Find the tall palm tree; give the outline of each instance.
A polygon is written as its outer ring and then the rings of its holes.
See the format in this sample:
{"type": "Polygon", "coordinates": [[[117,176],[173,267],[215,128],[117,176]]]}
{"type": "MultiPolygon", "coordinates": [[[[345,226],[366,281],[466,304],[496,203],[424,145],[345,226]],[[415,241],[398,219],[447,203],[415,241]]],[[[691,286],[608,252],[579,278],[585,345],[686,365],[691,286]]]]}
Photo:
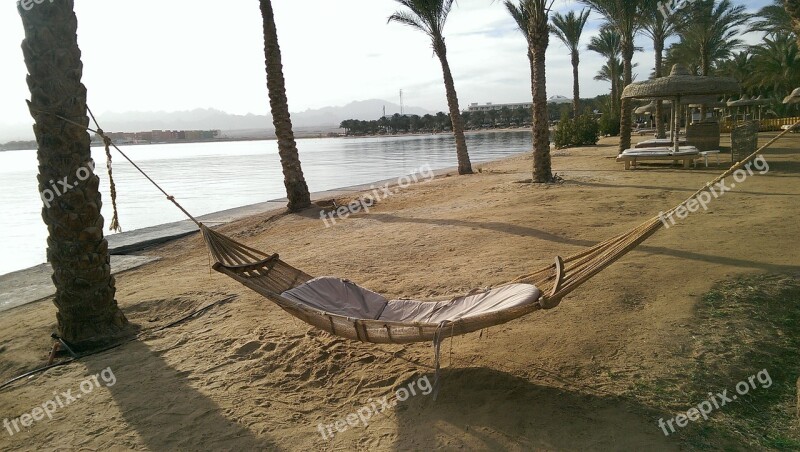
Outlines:
{"type": "MultiPolygon", "coordinates": [[[[625,87],[632,82],[633,72],[632,74],[633,65],[632,61],[635,50],[634,38],[641,25],[640,16],[645,7],[643,2],[631,0],[581,0],[581,2],[589,6],[605,18],[609,25],[616,29],[620,36],[624,73],[623,78],[625,87]]],[[[632,122],[633,110],[631,100],[626,98],[621,100],[620,141],[620,151],[631,147],[632,122]]]]}
{"type": "MultiPolygon", "coordinates": [[[[652,39],[654,45],[655,61],[655,69],[654,78],[661,78],[663,75],[663,59],[666,40],[675,33],[675,27],[673,21],[665,17],[659,9],[660,0],[648,0],[643,14],[642,32],[652,39]]],[[[665,129],[663,101],[659,99],[656,103],[656,125],[658,138],[665,138],[665,129]]]]}
{"type": "Polygon", "coordinates": [[[388,22],[395,22],[409,26],[423,32],[431,39],[434,52],[439,59],[442,67],[447,99],[453,131],[455,137],[458,162],[458,170],[460,175],[473,173],[468,153],[456,90],[448,61],[443,29],[450,11],[455,0],[395,0],[406,8],[396,12],[389,17],[388,22]]]}
{"type": "Polygon", "coordinates": [[[284,177],[284,183],[287,193],[289,211],[296,212],[309,207],[311,203],[309,191],[303,173],[293,132],[286,94],[281,54],[277,34],[271,0],[260,0],[265,47],[265,62],[270,104],[284,177]]]}
{"type": "Polygon", "coordinates": [[[555,13],[552,19],[551,32],[569,49],[571,57],[571,61],[573,69],[573,105],[574,115],[577,117],[579,113],[580,101],[580,92],[578,71],[580,60],[579,54],[580,48],[580,39],[590,13],[590,9],[585,9],[577,14],[573,11],[571,11],[565,15],[559,13],[555,13]]]}
{"type": "MultiPolygon", "coordinates": [[[[692,4],[684,8],[676,17],[676,29],[681,41],[675,45],[677,51],[689,57],[693,56],[699,68],[701,76],[710,76],[716,62],[729,58],[735,50],[743,45],[743,41],[737,37],[740,33],[740,27],[745,26],[751,17],[743,5],[735,5],[729,0],[695,0],[692,4]]],[[[701,109],[701,118],[705,118],[706,108],[704,105],[701,109]]]]}
{"type": "Polygon", "coordinates": [[[599,74],[600,78],[595,77],[596,80],[606,80],[611,82],[611,94],[612,112],[618,116],[620,104],[621,89],[617,81],[622,75],[624,70],[621,60],[621,38],[618,31],[614,28],[609,26],[605,26],[600,29],[600,33],[596,36],[592,37],[588,49],[597,53],[606,58],[606,64],[599,74]]]}
{"type": "Polygon", "coordinates": [[[526,39],[528,46],[527,52],[531,68],[532,114],[533,166],[533,183],[550,183],[555,180],[552,172],[549,136],[549,120],[546,87],[546,51],[549,44],[549,14],[554,0],[520,0],[516,5],[512,1],[506,0],[504,4],[522,32],[526,39]]]}
{"type": "Polygon", "coordinates": [[[115,301],[115,281],[110,271],[108,244],[104,237],[99,178],[89,170],[94,167],[90,150],[90,137],[85,129],[59,119],[56,115],[87,125],[86,89],[81,81],[83,67],[76,36],[77,26],[73,0],[44,2],[29,10],[18,6],[25,32],[22,48],[28,72],[28,83],[31,94],[29,109],[35,121],[34,131],[37,139],[39,168],[39,189],[45,201],[41,215],[49,231],[47,257],[53,269],[52,279],[56,288],[55,301],[59,335],[78,349],[92,348],[124,331],[127,320],[115,301]],[[70,187],[52,181],[66,181],[70,187]]]}

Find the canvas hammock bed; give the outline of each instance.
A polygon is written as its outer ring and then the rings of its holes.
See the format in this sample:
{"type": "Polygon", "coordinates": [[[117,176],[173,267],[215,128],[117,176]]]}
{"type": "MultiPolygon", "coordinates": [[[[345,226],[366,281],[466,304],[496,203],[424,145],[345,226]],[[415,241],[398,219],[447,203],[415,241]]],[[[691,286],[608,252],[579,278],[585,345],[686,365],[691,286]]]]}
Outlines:
{"type": "MultiPolygon", "coordinates": [[[[651,218],[626,232],[566,258],[556,257],[554,263],[493,289],[474,292],[445,301],[388,300],[347,280],[326,276],[317,279],[280,259],[279,255],[265,252],[238,242],[206,226],[190,214],[108,138],[99,126],[94,129],[59,116],[62,120],[84,128],[101,136],[105,143],[109,169],[112,165],[109,147],[113,147],[192,221],[199,227],[209,252],[214,260],[213,269],[229,277],[273,302],[289,314],[315,327],[337,336],[362,342],[398,344],[433,341],[437,349],[443,339],[468,333],[508,322],[539,310],[556,308],[568,294],[642,243],[664,225],[660,215],[651,218]]],[[[684,201],[662,214],[667,217],[715,184],[742,168],[792,129],[783,132],[698,190],[684,201]]],[[[112,224],[116,224],[116,212],[112,224]]]]}

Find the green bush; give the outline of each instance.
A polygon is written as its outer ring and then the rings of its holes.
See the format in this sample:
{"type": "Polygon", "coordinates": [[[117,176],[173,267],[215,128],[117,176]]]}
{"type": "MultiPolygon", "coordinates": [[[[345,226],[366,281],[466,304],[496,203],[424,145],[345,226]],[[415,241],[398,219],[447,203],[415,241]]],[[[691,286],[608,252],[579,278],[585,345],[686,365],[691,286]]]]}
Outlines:
{"type": "Polygon", "coordinates": [[[561,120],[556,128],[554,135],[554,144],[557,149],[598,144],[600,129],[598,123],[588,112],[579,116],[574,119],[570,119],[566,114],[562,115],[561,120]]]}
{"type": "Polygon", "coordinates": [[[610,113],[604,113],[599,120],[599,128],[601,136],[618,136],[620,132],[620,119],[618,115],[608,114],[610,113]]]}

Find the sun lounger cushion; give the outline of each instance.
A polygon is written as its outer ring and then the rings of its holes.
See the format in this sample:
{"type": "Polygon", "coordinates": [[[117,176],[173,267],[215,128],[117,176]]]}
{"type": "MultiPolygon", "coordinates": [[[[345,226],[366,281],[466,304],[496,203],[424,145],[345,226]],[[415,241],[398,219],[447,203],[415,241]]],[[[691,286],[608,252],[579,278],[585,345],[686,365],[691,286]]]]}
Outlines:
{"type": "Polygon", "coordinates": [[[378,319],[395,322],[404,322],[439,323],[446,320],[455,320],[503,310],[535,303],[540,297],[540,290],[531,284],[510,284],[486,292],[468,296],[459,297],[449,301],[429,302],[410,300],[394,300],[390,301],[378,319]]]}

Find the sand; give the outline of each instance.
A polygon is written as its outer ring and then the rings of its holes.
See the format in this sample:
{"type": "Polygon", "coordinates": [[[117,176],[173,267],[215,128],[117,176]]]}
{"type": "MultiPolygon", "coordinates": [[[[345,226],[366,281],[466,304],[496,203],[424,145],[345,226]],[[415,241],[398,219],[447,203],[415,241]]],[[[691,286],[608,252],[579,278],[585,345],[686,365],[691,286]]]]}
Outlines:
{"type": "MultiPolygon", "coordinates": [[[[199,235],[188,237],[145,252],[163,259],[117,276],[118,300],[130,321],[146,331],[138,341],[29,378],[0,391],[0,418],[15,418],[69,391],[82,396],[12,436],[6,428],[0,429],[0,450],[91,450],[427,450],[432,449],[591,450],[680,450],[679,439],[665,436],[655,423],[659,416],[673,416],[630,395],[635,383],[671,374],[693,359],[690,338],[701,325],[694,316],[698,298],[717,282],[741,274],[798,272],[800,140],[794,135],[767,154],[770,172],[752,176],[709,206],[659,234],[569,296],[558,308],[445,342],[442,355],[443,379],[437,401],[421,391],[423,378],[433,379],[431,344],[400,346],[362,344],[337,338],[312,329],[240,285],[212,271],[199,235]],[[415,383],[418,394],[381,411],[379,400],[415,383]],[[192,311],[220,300],[227,300],[174,327],[155,331],[192,311]],[[347,415],[376,411],[366,425],[347,425],[347,415]],[[347,426],[331,438],[324,425],[347,426]]],[[[680,201],[723,170],[723,166],[687,170],[660,165],[627,172],[617,163],[614,140],[604,138],[598,147],[554,151],[554,170],[566,180],[561,185],[537,186],[521,182],[530,178],[530,154],[481,165],[479,175],[442,177],[403,189],[370,209],[325,228],[317,209],[291,216],[258,215],[223,227],[222,231],[254,247],[281,253],[282,259],[315,275],[341,275],[389,297],[446,298],[479,287],[495,286],[624,231],[680,201]]],[[[41,365],[47,358],[55,323],[55,307],[48,300],[13,309],[0,316],[0,377],[2,381],[41,365]]]]}

